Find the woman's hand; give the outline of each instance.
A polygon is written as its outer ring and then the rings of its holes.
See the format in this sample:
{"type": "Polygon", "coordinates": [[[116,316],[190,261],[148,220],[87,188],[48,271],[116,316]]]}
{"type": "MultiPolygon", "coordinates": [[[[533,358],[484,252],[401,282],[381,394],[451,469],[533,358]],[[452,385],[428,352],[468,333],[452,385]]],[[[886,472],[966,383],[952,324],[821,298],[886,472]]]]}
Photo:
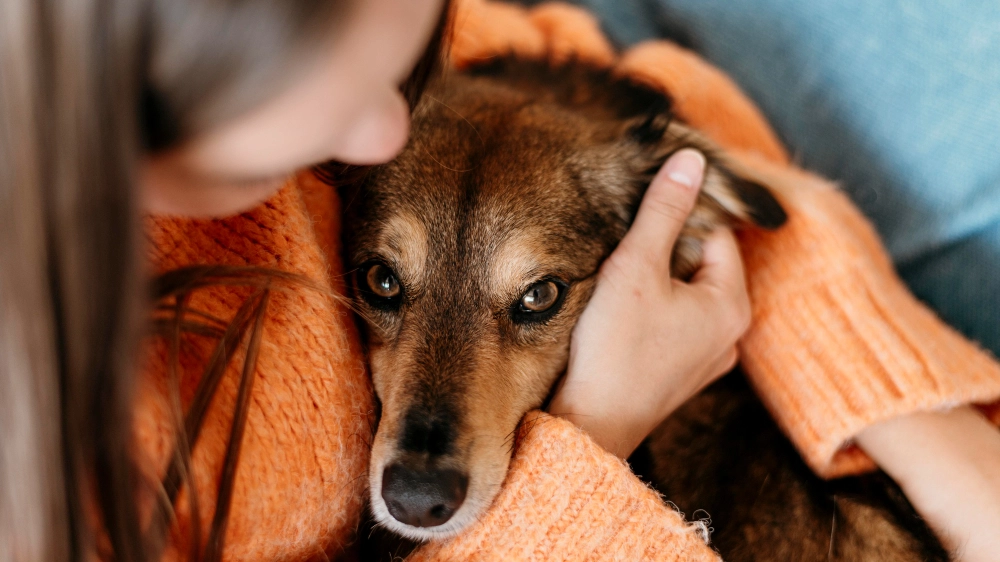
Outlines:
{"type": "Polygon", "coordinates": [[[743,267],[733,233],[724,229],[715,233],[705,241],[703,265],[688,284],[670,278],[670,265],[673,246],[697,198],[704,173],[705,159],[699,152],[685,148],[671,157],[652,181],[629,232],[601,268],[593,296],[574,330],[566,376],[551,403],[548,411],[571,421],[588,432],[599,444],[625,459],[655,427],[681,404],[734,366],[737,359],[735,344],[750,324],[750,307],[743,267]]]}

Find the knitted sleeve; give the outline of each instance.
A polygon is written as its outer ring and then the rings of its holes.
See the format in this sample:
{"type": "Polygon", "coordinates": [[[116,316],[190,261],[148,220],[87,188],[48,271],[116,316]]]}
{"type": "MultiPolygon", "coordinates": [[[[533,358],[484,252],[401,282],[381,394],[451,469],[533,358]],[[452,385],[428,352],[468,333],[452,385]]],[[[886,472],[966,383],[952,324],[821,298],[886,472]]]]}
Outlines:
{"type": "Polygon", "coordinates": [[[753,324],[741,344],[741,364],[763,402],[809,464],[819,475],[830,478],[871,470],[875,464],[850,441],[866,426],[916,411],[939,410],[970,403],[979,404],[995,423],[1000,421],[1000,366],[990,355],[947,326],[909,292],[896,273],[874,229],[848,199],[831,184],[789,165],[787,156],[761,114],[728,77],[687,50],[665,42],[650,42],[631,49],[618,64],[618,70],[662,88],[672,94],[677,114],[738,156],[744,172],[777,189],[790,221],[776,232],[747,231],[741,238],[753,308],[753,324]]]}
{"type": "Polygon", "coordinates": [[[479,521],[455,538],[427,544],[410,556],[407,561],[594,560],[716,561],[720,559],[701,537],[706,531],[703,524],[685,522],[682,515],[666,505],[658,495],[635,477],[626,464],[597,445],[583,432],[565,420],[537,412],[528,415],[520,427],[517,448],[504,486],[491,507],[479,521]]]}
{"type": "Polygon", "coordinates": [[[896,273],[873,228],[845,195],[823,180],[792,168],[770,164],[758,158],[752,164],[756,173],[778,189],[786,206],[792,209],[787,226],[776,232],[747,231],[742,240],[753,309],[753,325],[741,344],[742,364],[764,403],[813,469],[822,476],[835,477],[871,469],[875,466],[850,440],[868,425],[913,412],[945,409],[964,404],[990,405],[1000,399],[1000,366],[991,356],[944,323],[910,293],[896,273]]]}

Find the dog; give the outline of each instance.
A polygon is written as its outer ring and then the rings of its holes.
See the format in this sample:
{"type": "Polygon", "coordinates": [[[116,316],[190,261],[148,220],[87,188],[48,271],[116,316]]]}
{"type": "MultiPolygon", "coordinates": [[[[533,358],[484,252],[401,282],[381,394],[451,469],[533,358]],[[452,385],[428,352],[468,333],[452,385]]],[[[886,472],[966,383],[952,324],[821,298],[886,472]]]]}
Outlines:
{"type": "MultiPolygon", "coordinates": [[[[453,536],[479,517],[498,493],[508,469],[515,430],[524,413],[543,405],[567,364],[571,331],[591,295],[598,268],[623,237],[654,174],[671,154],[686,146],[700,150],[708,159],[702,191],[674,249],[672,275],[686,280],[699,268],[703,238],[719,226],[778,229],[786,218],[779,195],[728,160],[724,152],[672,114],[669,97],[658,90],[574,60],[556,66],[508,57],[462,72],[445,73],[433,80],[414,113],[411,140],[396,161],[368,170],[363,179],[345,188],[345,256],[381,411],[373,443],[369,475],[371,512],[377,524],[408,539],[423,541],[453,536]]],[[[661,425],[630,460],[634,469],[683,511],[705,510],[713,517],[713,544],[726,560],[947,560],[947,555],[895,486],[883,474],[825,483],[812,474],[776,427],[739,373],[733,373],[692,399],[661,425]]]]}

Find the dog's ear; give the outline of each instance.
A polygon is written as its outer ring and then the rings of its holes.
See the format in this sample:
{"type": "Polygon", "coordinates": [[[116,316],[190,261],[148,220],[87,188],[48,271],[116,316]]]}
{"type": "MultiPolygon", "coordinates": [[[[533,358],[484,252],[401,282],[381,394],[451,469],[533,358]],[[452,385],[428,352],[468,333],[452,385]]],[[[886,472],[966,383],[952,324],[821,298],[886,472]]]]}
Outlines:
{"type": "Polygon", "coordinates": [[[702,194],[709,197],[716,203],[741,223],[754,225],[770,230],[776,229],[786,222],[787,214],[770,189],[750,179],[739,176],[721,163],[716,155],[708,154],[705,178],[702,188],[702,194]]]}
{"type": "Polygon", "coordinates": [[[654,112],[639,118],[633,118],[626,123],[625,138],[634,148],[638,148],[638,159],[635,164],[641,182],[647,185],[670,155],[684,148],[695,148],[706,156],[706,169],[700,195],[674,247],[671,266],[672,275],[683,280],[690,279],[700,266],[702,258],[702,242],[709,233],[722,226],[743,227],[752,225],[767,229],[776,229],[786,222],[788,216],[770,188],[751,178],[735,172],[726,164],[724,153],[706,137],[671,118],[670,113],[654,112]]]}
{"type": "Polygon", "coordinates": [[[629,140],[642,146],[647,156],[642,165],[646,174],[654,173],[670,155],[683,148],[695,148],[705,155],[707,163],[699,206],[708,205],[714,207],[724,215],[716,218],[732,226],[753,225],[767,229],[777,229],[787,220],[787,215],[771,189],[752,179],[739,175],[726,166],[723,152],[704,136],[673,119],[669,113],[655,111],[639,119],[634,119],[626,126],[626,133],[629,140]]]}

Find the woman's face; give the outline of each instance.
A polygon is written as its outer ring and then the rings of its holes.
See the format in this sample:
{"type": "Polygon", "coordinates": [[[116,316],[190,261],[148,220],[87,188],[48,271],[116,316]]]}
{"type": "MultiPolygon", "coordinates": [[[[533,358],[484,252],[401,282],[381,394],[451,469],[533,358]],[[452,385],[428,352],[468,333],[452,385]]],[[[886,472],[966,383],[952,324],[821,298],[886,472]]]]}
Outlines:
{"type": "Polygon", "coordinates": [[[378,164],[392,159],[404,147],[409,130],[409,109],[398,89],[422,53],[440,13],[441,0],[355,0],[337,38],[328,44],[329,56],[321,56],[312,68],[293,79],[285,90],[252,111],[192,139],[176,149],[150,158],[142,167],[141,186],[145,209],[151,213],[205,217],[230,215],[248,209],[274,193],[293,171],[330,159],[357,164],[378,164]]]}

